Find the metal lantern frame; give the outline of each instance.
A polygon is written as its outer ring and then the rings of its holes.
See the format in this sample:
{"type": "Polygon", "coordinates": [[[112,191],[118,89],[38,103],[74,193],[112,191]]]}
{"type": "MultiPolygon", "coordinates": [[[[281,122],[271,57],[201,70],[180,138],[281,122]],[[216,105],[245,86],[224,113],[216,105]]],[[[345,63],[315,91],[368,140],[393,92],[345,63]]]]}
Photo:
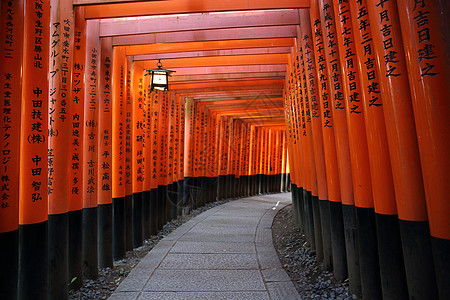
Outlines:
{"type": "Polygon", "coordinates": [[[162,65],[160,58],[157,65],[158,69],[147,70],[147,74],[145,75],[151,75],[151,82],[150,91],[152,91],[155,89],[163,91],[168,91],[169,89],[168,83],[168,79],[171,75],[169,74],[176,72],[176,71],[164,69],[162,65]],[[163,83],[161,83],[160,76],[165,76],[163,83]]]}

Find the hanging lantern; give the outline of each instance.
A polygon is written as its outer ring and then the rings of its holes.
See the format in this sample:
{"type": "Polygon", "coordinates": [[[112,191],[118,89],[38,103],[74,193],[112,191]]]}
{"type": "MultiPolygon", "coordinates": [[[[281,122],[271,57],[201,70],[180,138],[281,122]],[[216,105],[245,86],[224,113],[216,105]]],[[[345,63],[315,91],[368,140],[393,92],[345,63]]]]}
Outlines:
{"type": "Polygon", "coordinates": [[[155,89],[164,91],[168,91],[169,90],[168,85],[168,77],[172,75],[169,74],[176,72],[175,71],[164,69],[162,66],[161,60],[159,58],[157,66],[157,69],[147,70],[147,74],[145,75],[151,75],[151,86],[150,91],[152,91],[155,89]]]}

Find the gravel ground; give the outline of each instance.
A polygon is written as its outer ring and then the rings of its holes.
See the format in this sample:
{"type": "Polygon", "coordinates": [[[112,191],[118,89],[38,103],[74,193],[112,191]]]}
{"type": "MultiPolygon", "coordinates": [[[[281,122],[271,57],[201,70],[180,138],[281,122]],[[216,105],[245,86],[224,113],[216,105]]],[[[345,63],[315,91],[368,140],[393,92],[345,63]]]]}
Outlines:
{"type": "Polygon", "coordinates": [[[84,280],[82,286],[79,290],[70,290],[68,299],[73,300],[102,299],[107,299],[130,272],[151,249],[163,238],[184,223],[203,212],[211,208],[228,202],[230,200],[225,200],[208,204],[195,210],[188,214],[165,224],[162,230],[144,242],[144,245],[131,251],[128,251],[125,258],[119,261],[115,261],[113,268],[104,268],[99,270],[99,276],[97,280],[84,280]]]}
{"type": "Polygon", "coordinates": [[[275,217],[272,226],[272,230],[273,242],[278,254],[280,260],[284,268],[293,282],[302,299],[340,299],[342,300],[357,299],[356,295],[348,295],[348,282],[337,282],[333,277],[333,273],[324,270],[323,266],[316,261],[315,256],[307,245],[304,235],[300,233],[295,223],[292,210],[292,206],[289,205],[279,211],[275,217]]]}

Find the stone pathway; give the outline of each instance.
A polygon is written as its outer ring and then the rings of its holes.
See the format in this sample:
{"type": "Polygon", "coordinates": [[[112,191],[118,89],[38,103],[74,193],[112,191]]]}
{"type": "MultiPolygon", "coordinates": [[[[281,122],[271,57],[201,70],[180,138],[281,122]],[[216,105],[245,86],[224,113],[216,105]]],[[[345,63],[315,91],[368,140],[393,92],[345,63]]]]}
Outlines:
{"type": "Polygon", "coordinates": [[[211,209],[188,221],[159,242],[131,272],[109,299],[113,300],[126,299],[168,299],[172,300],[185,299],[237,299],[241,300],[260,299],[300,299],[295,287],[282,267],[272,243],[271,223],[278,210],[291,203],[291,193],[284,193],[239,199],[211,209]]]}

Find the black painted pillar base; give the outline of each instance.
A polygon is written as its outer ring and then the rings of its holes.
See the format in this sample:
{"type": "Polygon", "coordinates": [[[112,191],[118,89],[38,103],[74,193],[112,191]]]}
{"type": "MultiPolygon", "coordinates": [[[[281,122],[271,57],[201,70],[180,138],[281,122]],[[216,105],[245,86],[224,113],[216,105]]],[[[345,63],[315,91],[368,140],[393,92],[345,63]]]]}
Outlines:
{"type": "Polygon", "coordinates": [[[187,213],[186,214],[190,212],[192,206],[191,201],[191,197],[192,197],[191,193],[192,187],[191,189],[192,182],[192,178],[190,177],[185,177],[183,181],[183,189],[184,193],[183,198],[183,213],[187,213]]]}
{"type": "Polygon", "coordinates": [[[150,205],[150,190],[146,190],[148,191],[143,191],[142,196],[142,203],[143,219],[142,223],[143,229],[143,239],[146,240],[150,238],[151,234],[151,226],[150,205]]]}
{"type": "Polygon", "coordinates": [[[82,260],[83,278],[88,279],[98,279],[98,245],[97,241],[98,237],[97,232],[97,207],[92,207],[90,208],[84,208],[82,211],[83,215],[82,224],[82,260]]]}
{"type": "Polygon", "coordinates": [[[126,253],[126,238],[125,217],[125,197],[119,198],[112,198],[113,212],[113,254],[114,260],[119,260],[125,257],[126,253]]]}
{"type": "Polygon", "coordinates": [[[226,190],[227,195],[227,199],[230,199],[234,197],[233,195],[234,181],[234,175],[230,174],[228,174],[227,177],[227,192],[226,190]]]}
{"type": "Polygon", "coordinates": [[[253,178],[251,179],[252,191],[252,196],[257,195],[258,193],[258,176],[255,174],[250,176],[253,178]]]}
{"type": "Polygon", "coordinates": [[[69,212],[68,223],[68,270],[69,288],[76,290],[81,287],[83,278],[82,271],[82,210],[78,210],[69,212]]]}
{"type": "Polygon", "coordinates": [[[184,188],[183,184],[184,180],[178,180],[177,185],[178,185],[177,190],[178,191],[177,196],[177,216],[181,216],[183,211],[184,203],[184,188]]]}
{"type": "Polygon", "coordinates": [[[178,182],[176,181],[171,184],[172,186],[170,198],[171,205],[170,208],[171,208],[170,215],[170,219],[172,220],[177,218],[177,211],[178,193],[178,182]]]}
{"type": "Polygon", "coordinates": [[[217,192],[218,200],[222,200],[226,198],[224,196],[225,180],[225,176],[223,175],[219,175],[218,178],[218,187],[217,192]]]}
{"type": "Polygon", "coordinates": [[[296,214],[298,215],[298,228],[299,226],[301,232],[305,234],[305,222],[304,211],[303,192],[303,188],[296,185],[293,185],[294,188],[292,190],[294,195],[294,189],[295,191],[295,200],[297,204],[297,210],[296,214]]]}
{"type": "Polygon", "coordinates": [[[312,195],[311,201],[312,205],[313,213],[312,217],[313,216],[314,227],[315,246],[316,254],[316,258],[318,261],[322,261],[324,257],[323,248],[323,240],[322,236],[321,219],[319,205],[319,200],[317,196],[312,195]]]}
{"type": "Polygon", "coordinates": [[[242,177],[236,177],[235,180],[236,183],[235,188],[236,186],[235,193],[235,197],[238,198],[243,197],[241,196],[242,188],[242,177]]]}
{"type": "Polygon", "coordinates": [[[330,212],[330,205],[328,200],[319,200],[319,205],[322,235],[323,249],[323,261],[325,269],[331,271],[333,265],[332,248],[331,235],[330,212]]]}
{"type": "Polygon", "coordinates": [[[383,299],[409,299],[408,293],[405,270],[404,262],[397,215],[384,215],[375,213],[376,226],[378,242],[378,247],[380,274],[383,299]]]}
{"type": "Polygon", "coordinates": [[[201,196],[201,192],[199,178],[195,177],[192,177],[191,182],[192,182],[191,187],[190,197],[191,203],[191,208],[194,209],[198,208],[200,204],[200,200],[199,199],[201,196]]]}
{"type": "Polygon", "coordinates": [[[128,251],[133,250],[133,202],[132,195],[126,195],[125,198],[125,218],[126,238],[126,250],[128,251]]]}
{"type": "Polygon", "coordinates": [[[356,218],[356,211],[355,206],[351,205],[342,204],[342,211],[344,227],[344,233],[345,239],[347,260],[347,264],[349,280],[349,292],[356,295],[361,296],[361,279],[359,262],[358,241],[358,232],[356,218]]]}
{"type": "Polygon", "coordinates": [[[333,259],[333,273],[336,280],[340,282],[344,281],[348,277],[347,266],[347,261],[345,244],[344,225],[343,221],[342,204],[338,202],[329,201],[330,216],[331,230],[331,236],[333,259]]]}
{"type": "Polygon", "coordinates": [[[382,299],[381,284],[379,268],[377,245],[377,238],[374,208],[366,208],[356,207],[357,224],[358,228],[359,254],[359,260],[361,276],[361,281],[362,295],[363,299],[382,299]]]}
{"type": "Polygon", "coordinates": [[[153,198],[154,204],[154,209],[155,229],[157,233],[161,228],[162,221],[161,208],[161,199],[160,201],[161,195],[161,190],[159,185],[157,188],[153,189],[154,191],[154,200],[153,198]]]}
{"type": "Polygon", "coordinates": [[[204,198],[204,205],[209,203],[212,202],[212,196],[213,198],[212,191],[212,181],[210,177],[203,177],[202,180],[203,178],[202,194],[204,195],[203,200],[204,198]]]}
{"type": "Polygon", "coordinates": [[[53,299],[57,300],[66,298],[68,293],[68,281],[69,283],[68,274],[68,213],[64,213],[62,214],[53,214],[48,216],[48,270],[49,274],[48,289],[48,299],[53,299]]]}
{"type": "Polygon", "coordinates": [[[429,232],[429,226],[427,221],[411,221],[399,220],[399,225],[402,243],[408,289],[409,295],[411,299],[438,299],[438,295],[435,272],[434,261],[431,246],[431,240],[429,232]]]}
{"type": "Polygon", "coordinates": [[[17,300],[18,287],[17,285],[18,279],[19,263],[18,259],[19,231],[18,229],[12,231],[0,233],[0,245],[2,245],[0,248],[0,263],[1,267],[0,276],[0,299],[11,300],[17,300]]]}
{"type": "Polygon", "coordinates": [[[166,222],[169,222],[171,219],[172,221],[172,208],[174,191],[173,188],[174,188],[172,183],[170,183],[166,185],[166,208],[165,210],[166,222]]]}
{"type": "Polygon", "coordinates": [[[18,293],[18,300],[41,299],[47,299],[48,295],[48,221],[39,223],[23,225],[19,225],[19,266],[18,293]]]}
{"type": "Polygon", "coordinates": [[[444,299],[450,295],[450,277],[449,273],[450,267],[450,240],[433,237],[431,237],[435,266],[437,283],[439,294],[440,299],[444,299]]]}
{"type": "Polygon", "coordinates": [[[239,177],[235,177],[235,198],[240,198],[241,196],[241,184],[242,180],[241,179],[243,178],[239,177]]]}
{"type": "Polygon", "coordinates": [[[305,204],[305,218],[307,226],[307,234],[309,245],[310,243],[311,250],[315,251],[316,249],[314,225],[313,208],[312,197],[311,192],[304,189],[303,192],[303,196],[305,204]]]}
{"type": "Polygon", "coordinates": [[[170,222],[169,217],[170,206],[169,199],[169,185],[164,185],[163,188],[162,208],[163,221],[162,228],[169,220],[170,222]]]}
{"type": "Polygon", "coordinates": [[[202,181],[202,177],[195,177],[195,188],[196,190],[194,202],[195,202],[195,209],[201,207],[203,202],[203,192],[202,185],[203,185],[202,181]]]}
{"type": "Polygon", "coordinates": [[[229,176],[227,175],[223,175],[223,186],[222,193],[223,199],[229,199],[229,186],[230,188],[229,181],[229,176]]]}
{"type": "Polygon", "coordinates": [[[256,191],[256,195],[260,195],[261,193],[261,189],[262,175],[260,174],[255,175],[256,177],[256,187],[255,185],[256,191]]]}
{"type": "Polygon", "coordinates": [[[297,197],[298,191],[296,185],[294,185],[293,188],[291,195],[292,201],[292,210],[294,217],[295,224],[299,226],[300,222],[300,217],[298,211],[299,211],[298,208],[299,202],[298,204],[297,197]]]}
{"type": "Polygon", "coordinates": [[[99,204],[97,209],[98,209],[98,268],[113,267],[113,248],[112,225],[112,204],[99,204]]]}
{"type": "Polygon", "coordinates": [[[219,178],[218,176],[213,178],[213,201],[215,202],[219,200],[218,197],[218,190],[219,178]]]}
{"type": "Polygon", "coordinates": [[[265,195],[266,194],[268,193],[267,184],[267,176],[266,174],[262,174],[262,184],[261,182],[262,189],[261,193],[265,195]]]}
{"type": "Polygon", "coordinates": [[[164,185],[158,185],[157,207],[158,221],[158,230],[162,229],[162,228],[165,223],[165,198],[166,194],[165,187],[164,185]]]}
{"type": "Polygon", "coordinates": [[[157,226],[158,222],[157,217],[157,189],[154,188],[150,190],[150,233],[151,235],[155,235],[158,231],[157,226]]]}

